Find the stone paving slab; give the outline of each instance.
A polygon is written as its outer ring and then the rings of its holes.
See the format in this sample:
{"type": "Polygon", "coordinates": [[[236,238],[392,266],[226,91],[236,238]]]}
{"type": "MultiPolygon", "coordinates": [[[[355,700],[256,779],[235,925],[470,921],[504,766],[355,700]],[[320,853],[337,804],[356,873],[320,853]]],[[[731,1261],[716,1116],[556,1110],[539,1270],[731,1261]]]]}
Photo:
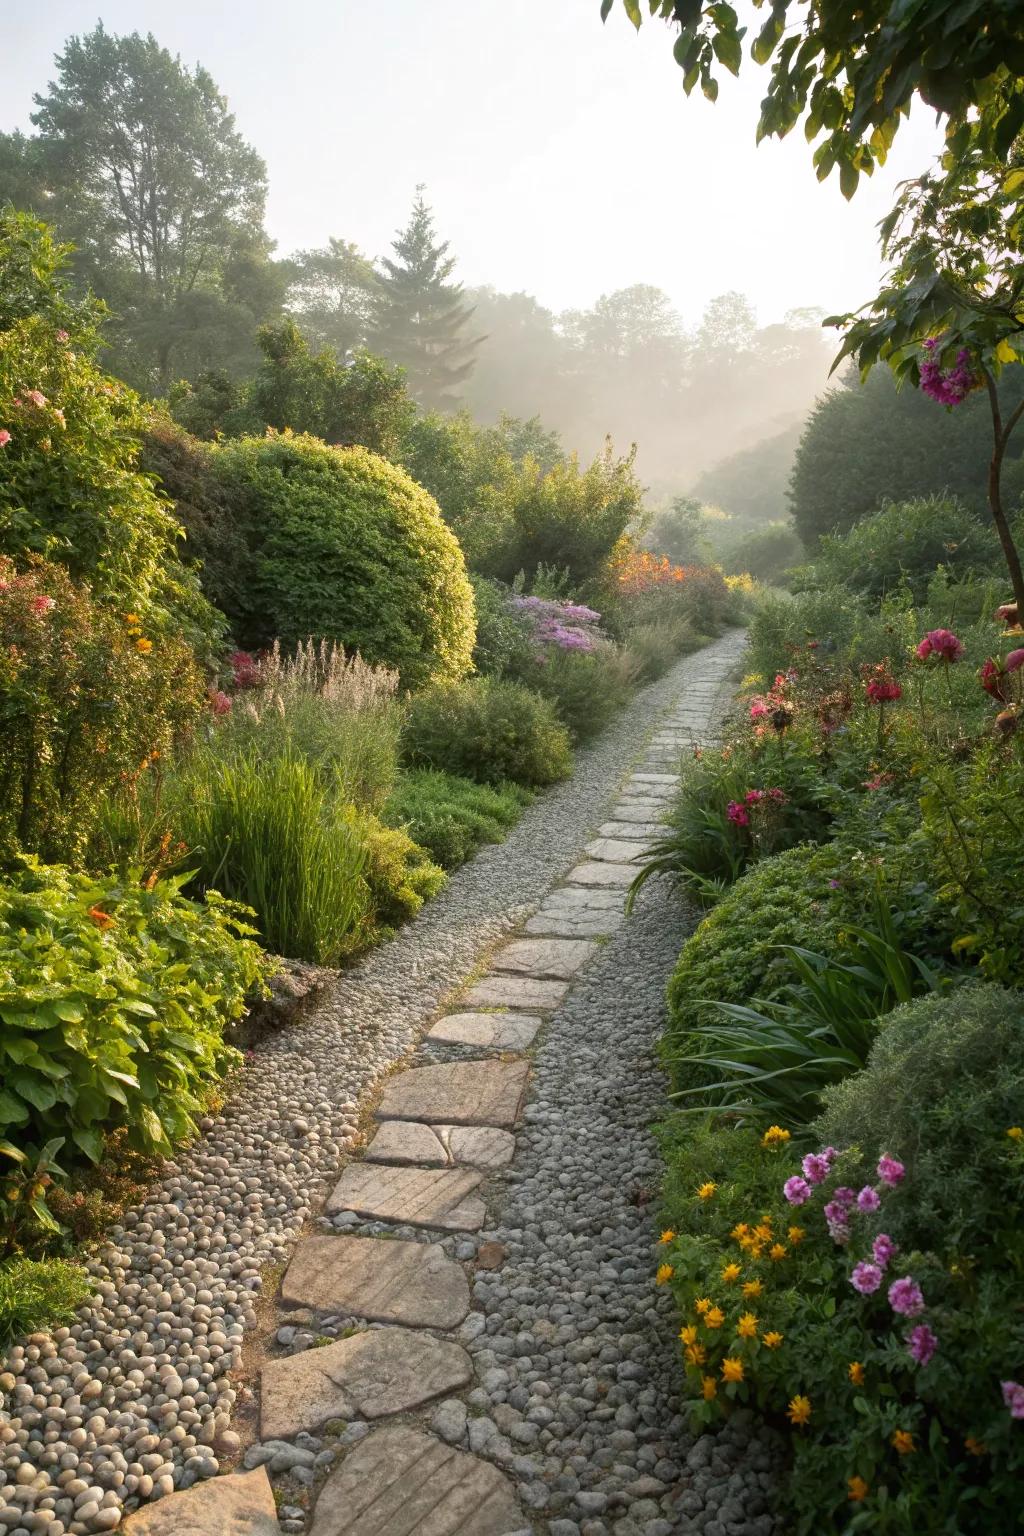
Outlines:
{"type": "Polygon", "coordinates": [[[637,840],[602,837],[587,844],[584,850],[591,859],[608,862],[627,863],[640,859],[647,850],[648,845],[637,840]]]}
{"type": "Polygon", "coordinates": [[[596,945],[584,941],[556,939],[521,939],[509,943],[495,957],[492,964],[495,971],[512,972],[537,978],[553,978],[563,980],[571,979],[595,953],[596,945]]]}
{"type": "Polygon", "coordinates": [[[632,883],[638,872],[637,867],[626,864],[612,863],[597,861],[587,861],[576,866],[571,870],[567,878],[582,885],[599,886],[608,886],[626,888],[632,883]]]}
{"type": "Polygon", "coordinates": [[[144,1506],[129,1515],[119,1528],[127,1536],[282,1536],[271,1485],[265,1466],[254,1471],[218,1476],[144,1506]]]}
{"type": "Polygon", "coordinates": [[[586,917],[581,913],[574,916],[566,908],[558,908],[550,912],[540,912],[526,922],[526,932],[537,935],[576,938],[607,937],[624,922],[624,914],[606,910],[599,910],[586,917]]]}
{"type": "Polygon", "coordinates": [[[451,1231],[477,1231],[483,1226],[485,1215],[484,1201],[472,1193],[483,1179],[480,1173],[466,1169],[404,1167],[363,1162],[349,1165],[324,1206],[328,1215],[350,1210],[366,1218],[451,1231]]]}
{"type": "Polygon", "coordinates": [[[468,1061],[410,1069],[389,1080],[376,1111],[377,1119],[421,1120],[430,1123],[498,1126],[511,1129],[518,1119],[529,1076],[529,1068],[526,1062],[468,1061]]]}
{"type": "Polygon", "coordinates": [[[577,912],[582,916],[599,911],[612,911],[623,912],[625,897],[617,892],[598,889],[589,889],[576,886],[563,885],[552,889],[544,899],[544,910],[560,907],[577,912]]]}
{"type": "Polygon", "coordinates": [[[632,800],[621,800],[613,806],[610,812],[610,819],[614,821],[641,823],[660,822],[664,813],[668,808],[668,802],[651,801],[647,799],[634,799],[632,800]]]}
{"type": "Polygon", "coordinates": [[[563,981],[541,980],[508,974],[486,976],[469,990],[465,1000],[470,1007],[480,1008],[497,1007],[516,1007],[526,1010],[551,1011],[560,1004],[568,990],[568,983],[563,981]]]}
{"type": "Polygon", "coordinates": [[[488,1126],[428,1125],[411,1121],[383,1121],[365,1153],[364,1161],[437,1167],[464,1166],[487,1169],[506,1166],[514,1155],[515,1137],[508,1131],[488,1126]]]}
{"type": "Polygon", "coordinates": [[[505,1476],[494,1466],[406,1425],[375,1430],[350,1451],[341,1466],[330,1474],[317,1502],[310,1536],[510,1536],[528,1526],[505,1476]]]}
{"type": "Polygon", "coordinates": [[[435,1244],[398,1241],[381,1241],[368,1237],[323,1235],[306,1237],[299,1245],[283,1279],[281,1296],[283,1304],[412,1327],[447,1329],[457,1327],[467,1315],[471,1301],[465,1271],[435,1244]]]}
{"type": "Polygon", "coordinates": [[[542,1022],[539,1016],[494,1013],[456,1013],[441,1018],[427,1033],[428,1039],[441,1044],[460,1044],[509,1051],[524,1050],[531,1044],[542,1022]]]}
{"type": "Polygon", "coordinates": [[[635,783],[654,783],[678,785],[680,776],[674,773],[652,772],[641,771],[632,774],[630,782],[635,783]]]}
{"type": "Polygon", "coordinates": [[[264,1364],[261,1374],[260,1433],[263,1440],[290,1438],[304,1430],[312,1431],[331,1418],[372,1420],[412,1409],[466,1385],[472,1379],[472,1362],[461,1345],[403,1328],[380,1328],[362,1332],[328,1345],[264,1364]]]}
{"type": "Polygon", "coordinates": [[[625,839],[637,842],[644,842],[659,839],[665,835],[665,822],[656,822],[609,821],[601,824],[597,831],[600,838],[625,839]]]}

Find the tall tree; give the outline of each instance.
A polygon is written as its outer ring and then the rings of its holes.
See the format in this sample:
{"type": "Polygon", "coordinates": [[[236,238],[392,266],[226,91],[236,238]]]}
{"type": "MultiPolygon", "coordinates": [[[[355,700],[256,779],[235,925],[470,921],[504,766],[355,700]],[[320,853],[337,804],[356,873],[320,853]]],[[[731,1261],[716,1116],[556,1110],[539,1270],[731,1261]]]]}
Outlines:
{"type": "Polygon", "coordinates": [[[450,282],[457,261],[449,253],[449,243],[436,240],[432,212],[424,200],[422,187],[418,187],[409,224],[393,243],[396,259],[382,258],[369,342],[373,351],[406,368],[409,390],[426,408],[450,409],[458,402],[460,385],[471,375],[481,337],[470,334],[466,329],[474,308],[466,302],[461,284],[450,282]]]}
{"type": "Polygon", "coordinates": [[[264,163],[238,132],[224,97],[201,65],[191,71],[148,35],[113,36],[100,24],[89,34],[71,37],[56,61],[57,77],[45,95],[36,95],[38,140],[23,140],[20,171],[12,135],[0,163],[12,183],[34,173],[48,195],[47,216],[53,218],[61,235],[76,242],[78,272],[112,307],[118,369],[143,388],[166,392],[182,354],[190,359],[212,346],[220,359],[232,348],[250,345],[255,322],[270,315],[254,313],[230,291],[247,262],[265,263],[270,246],[262,226],[267,183],[264,163]]]}
{"type": "Polygon", "coordinates": [[[372,262],[351,242],[331,237],[326,247],[297,252],[289,259],[291,272],[287,296],[288,307],[303,331],[315,345],[331,347],[340,362],[366,342],[373,316],[373,308],[378,284],[372,262]]]}

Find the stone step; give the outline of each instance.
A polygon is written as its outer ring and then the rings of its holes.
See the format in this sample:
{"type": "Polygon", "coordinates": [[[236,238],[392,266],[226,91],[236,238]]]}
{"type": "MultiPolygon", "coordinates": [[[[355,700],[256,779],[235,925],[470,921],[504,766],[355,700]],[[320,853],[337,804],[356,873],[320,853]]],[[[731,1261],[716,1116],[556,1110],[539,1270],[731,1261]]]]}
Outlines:
{"type": "MultiPolygon", "coordinates": [[[[518,1121],[529,1075],[529,1066],[525,1062],[471,1061],[409,1069],[389,1080],[376,1111],[377,1119],[421,1120],[430,1123],[457,1125],[492,1125],[511,1129],[518,1121]]],[[[521,983],[518,978],[502,978],[509,984],[521,983]]],[[[532,983],[538,985],[565,985],[554,983],[532,983]]]]}
{"type": "Polygon", "coordinates": [[[398,1327],[367,1330],[337,1342],[264,1364],[261,1374],[260,1433],[263,1440],[292,1438],[303,1430],[312,1432],[331,1419],[371,1420],[409,1411],[466,1385],[472,1378],[472,1364],[468,1353],[458,1344],[398,1327]]]}
{"type": "Polygon", "coordinates": [[[631,775],[631,783],[651,783],[677,785],[679,781],[679,774],[649,771],[638,771],[631,775]]]}
{"type": "Polygon", "coordinates": [[[649,800],[620,800],[610,809],[609,818],[614,821],[641,823],[660,823],[670,807],[667,802],[653,802],[649,800]]]}
{"type": "Polygon", "coordinates": [[[510,943],[497,953],[492,962],[493,970],[501,972],[512,972],[537,978],[571,979],[576,973],[594,954],[596,947],[593,943],[577,940],[549,939],[520,939],[510,943]]]}
{"type": "Polygon", "coordinates": [[[381,1123],[364,1156],[364,1161],[432,1167],[468,1166],[484,1170],[503,1168],[511,1161],[515,1150],[515,1138],[509,1131],[489,1126],[428,1125],[422,1122],[390,1120],[381,1123]]]}
{"type": "Polygon", "coordinates": [[[518,1051],[526,1049],[532,1042],[542,1022],[539,1016],[496,1012],[486,1013],[454,1013],[441,1018],[427,1033],[427,1039],[442,1044],[461,1044],[505,1051],[518,1051]]]}
{"type": "Polygon", "coordinates": [[[481,1173],[467,1169],[426,1169],[362,1162],[348,1166],[326,1203],[325,1211],[328,1216],[350,1210],[365,1218],[450,1231],[477,1231],[484,1225],[485,1209],[483,1200],[472,1193],[482,1181],[481,1173]]]}
{"type": "Polygon", "coordinates": [[[506,1478],[497,1468],[407,1425],[376,1429],[349,1452],[341,1466],[330,1474],[317,1502],[310,1536],[511,1536],[529,1527],[506,1478]]]}
{"type": "Polygon", "coordinates": [[[310,1236],[301,1241],[284,1277],[281,1294],[282,1304],[411,1327],[453,1329],[463,1321],[470,1308],[470,1289],[463,1269],[436,1244],[374,1239],[366,1236],[310,1236]]]}
{"type": "Polygon", "coordinates": [[[591,859],[607,862],[626,863],[637,861],[646,853],[648,845],[637,840],[602,837],[587,844],[584,850],[591,859]]]}
{"type": "Polygon", "coordinates": [[[144,1506],[129,1515],[119,1528],[127,1536],[281,1536],[273,1492],[266,1469],[261,1467],[255,1471],[218,1476],[144,1506]]]}
{"type": "Polygon", "coordinates": [[[586,915],[587,909],[573,915],[569,909],[557,908],[552,911],[541,911],[527,921],[525,928],[528,933],[540,936],[551,936],[571,938],[590,938],[610,936],[624,922],[624,913],[605,910],[586,915]]]}
{"type": "Polygon", "coordinates": [[[568,879],[582,885],[595,886],[609,886],[625,888],[631,884],[638,872],[637,868],[628,864],[611,863],[596,861],[583,862],[570,871],[568,879]]]}
{"type": "Polygon", "coordinates": [[[625,839],[638,842],[645,842],[663,837],[665,832],[665,823],[655,822],[610,821],[602,824],[597,830],[600,838],[625,839]]]}
{"type": "Polygon", "coordinates": [[[582,888],[577,886],[562,885],[551,889],[544,899],[544,910],[562,907],[569,911],[579,911],[581,915],[602,911],[622,912],[625,898],[622,894],[615,891],[582,888]]]}
{"type": "Polygon", "coordinates": [[[568,983],[564,981],[542,980],[509,974],[486,976],[468,991],[465,1001],[470,1008],[519,1008],[525,1010],[551,1011],[559,1006],[568,991],[568,983]]]}

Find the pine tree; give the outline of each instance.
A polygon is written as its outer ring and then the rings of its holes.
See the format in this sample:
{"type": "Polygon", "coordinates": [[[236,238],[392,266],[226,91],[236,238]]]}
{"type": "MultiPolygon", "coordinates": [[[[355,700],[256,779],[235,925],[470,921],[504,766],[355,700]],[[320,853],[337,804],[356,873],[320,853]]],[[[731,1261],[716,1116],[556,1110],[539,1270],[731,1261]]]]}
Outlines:
{"type": "Polygon", "coordinates": [[[464,300],[462,285],[450,281],[456,259],[448,254],[449,244],[436,239],[431,210],[424,200],[422,186],[418,187],[409,224],[392,244],[397,259],[383,258],[369,344],[373,351],[406,368],[409,391],[427,409],[450,409],[458,404],[458,388],[474,368],[476,350],[484,337],[471,335],[465,330],[474,308],[464,300]]]}

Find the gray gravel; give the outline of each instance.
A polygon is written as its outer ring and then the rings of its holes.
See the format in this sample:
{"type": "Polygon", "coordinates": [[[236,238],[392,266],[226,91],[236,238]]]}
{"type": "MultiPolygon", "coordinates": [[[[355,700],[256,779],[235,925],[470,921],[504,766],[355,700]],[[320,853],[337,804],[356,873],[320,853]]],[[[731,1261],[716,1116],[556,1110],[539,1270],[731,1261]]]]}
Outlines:
{"type": "MultiPolygon", "coordinates": [[[[574,778],[532,805],[503,847],[485,850],[395,939],[342,978],[312,1018],[262,1043],[222,1116],[204,1122],[204,1139],[165,1172],[144,1206],[130,1212],[90,1264],[97,1299],[71,1328],[36,1336],[11,1349],[0,1380],[7,1407],[0,1417],[0,1531],[15,1536],[58,1536],[116,1529],[124,1508],[214,1475],[239,1447],[229,1419],[237,1395],[228,1373],[238,1365],[245,1331],[255,1328],[261,1266],[282,1261],[357,1137],[358,1101],[387,1067],[407,1052],[448,991],[468,976],[487,948],[524,919],[602,821],[615,790],[659,716],[708,666],[724,670],[739,653],[735,633],[683,662],[641,695],[593,748],[579,754],[574,778]]],[[[582,1482],[575,1504],[588,1534],[607,1529],[595,1502],[609,1495],[582,1482]]],[[[649,980],[651,1001],[660,988],[670,955],[658,978],[641,978],[630,945],[643,928],[635,925],[618,940],[635,980],[649,980]]],[[[565,1008],[566,1021],[575,1018],[575,999],[565,1008]]]]}

